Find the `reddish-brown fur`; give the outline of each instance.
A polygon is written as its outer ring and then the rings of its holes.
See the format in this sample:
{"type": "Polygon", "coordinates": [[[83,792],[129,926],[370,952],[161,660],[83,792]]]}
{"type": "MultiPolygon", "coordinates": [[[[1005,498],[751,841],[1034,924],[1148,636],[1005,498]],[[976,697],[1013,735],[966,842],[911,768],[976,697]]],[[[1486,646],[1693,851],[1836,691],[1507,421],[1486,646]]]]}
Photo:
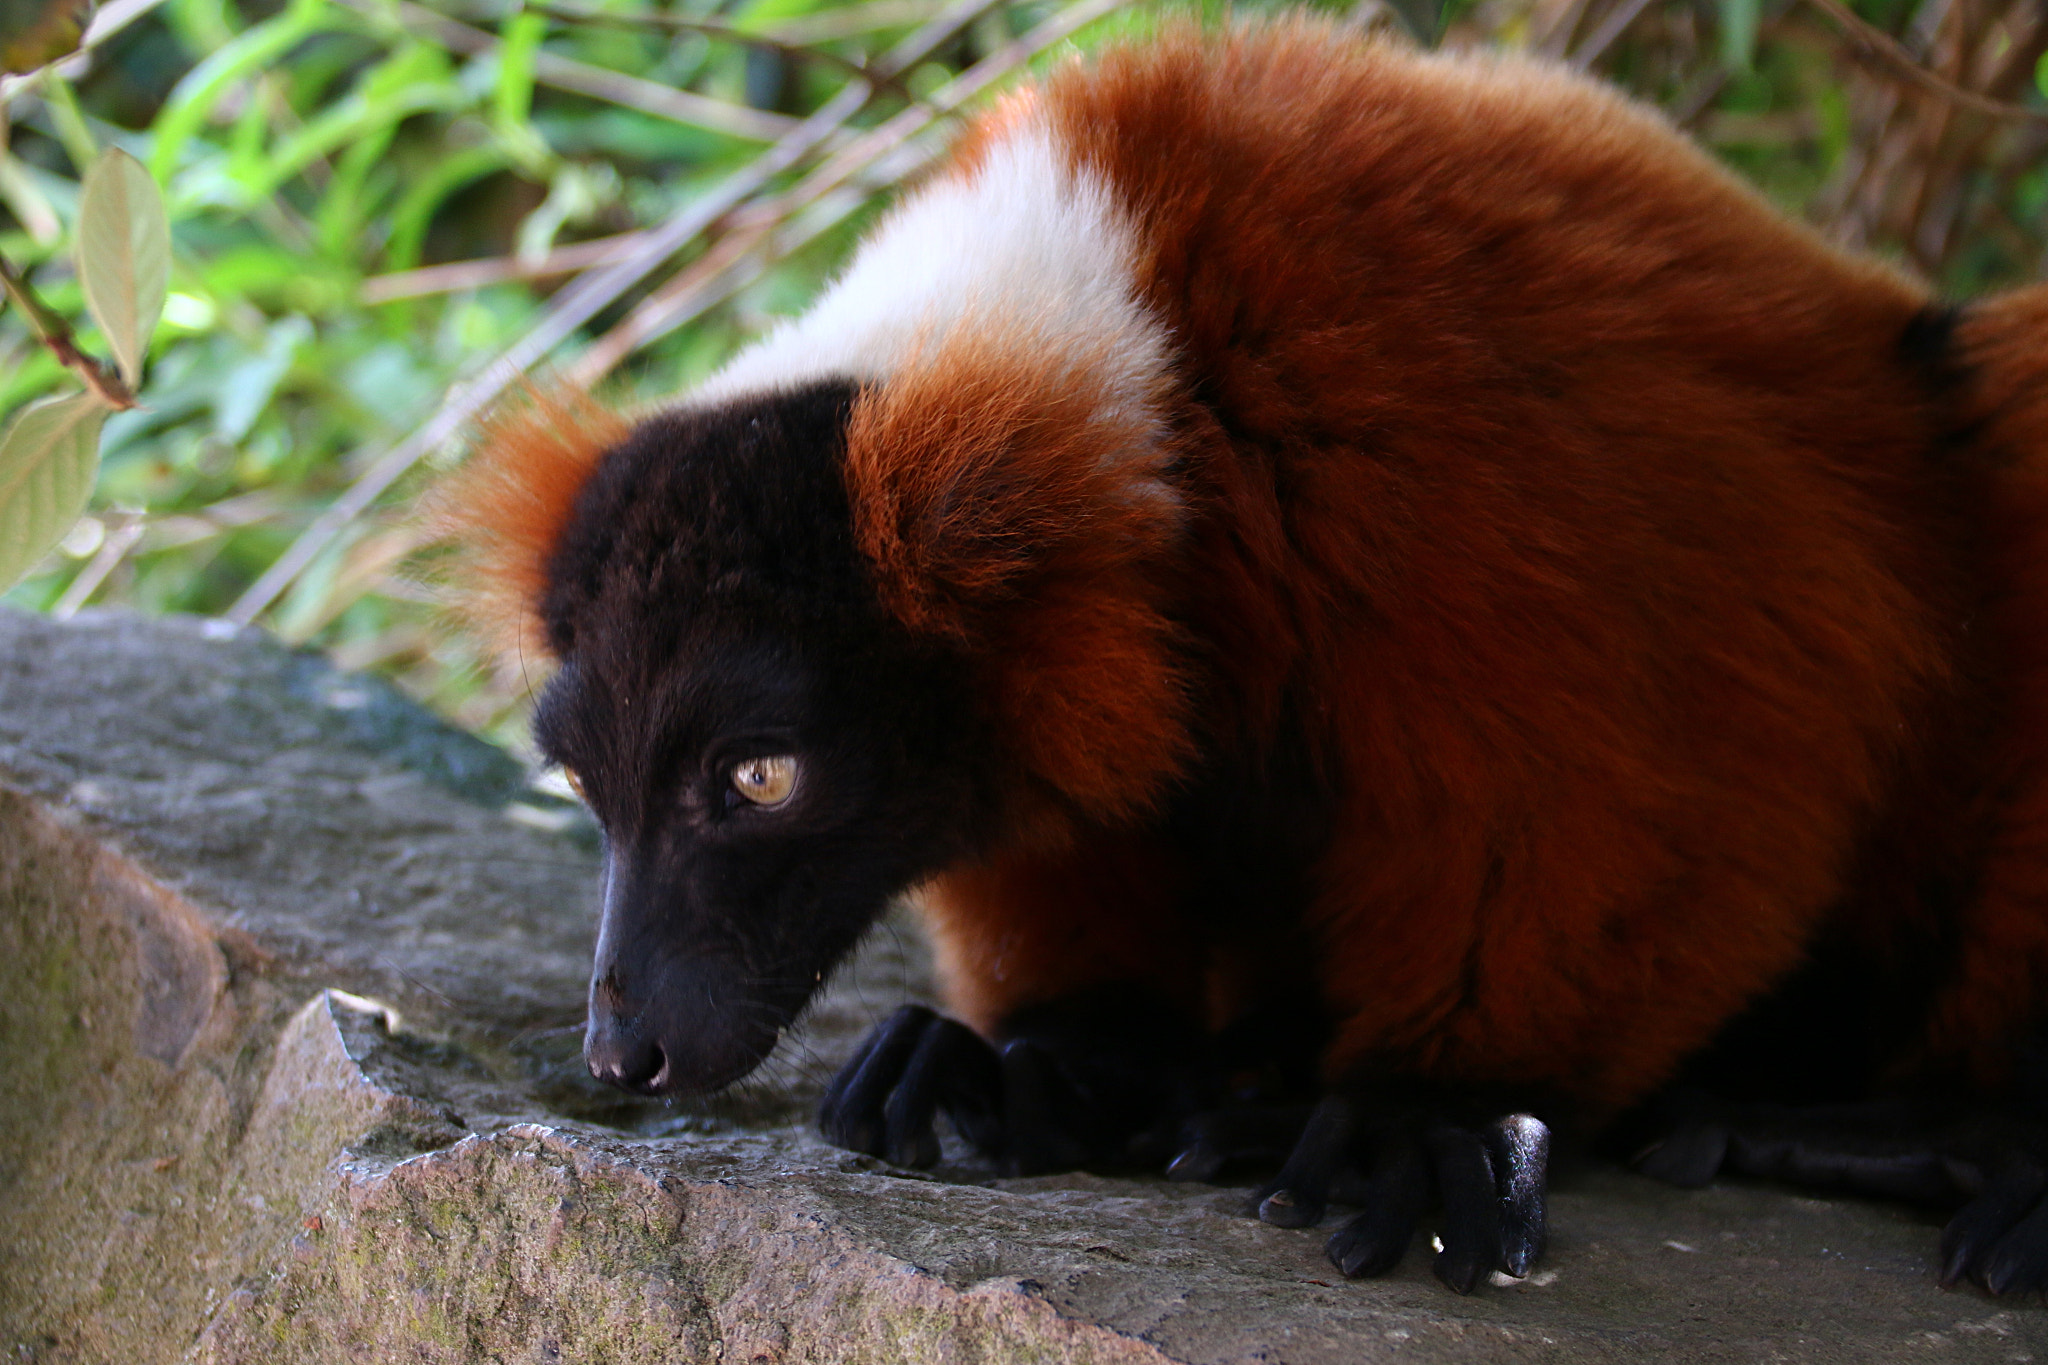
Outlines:
{"type": "MultiPolygon", "coordinates": [[[[1932,457],[1952,421],[1901,344],[1926,292],[1788,222],[1649,114],[1579,80],[1522,65],[1411,57],[1299,23],[1216,41],[1185,30],[1060,71],[1036,96],[1070,148],[1134,207],[1146,244],[1142,292],[1177,347],[1176,418],[1190,522],[1172,594],[1197,649],[1197,744],[1270,743],[1287,689],[1308,700],[1307,740],[1343,793],[1308,912],[1316,984],[1341,1023],[1324,1070],[1548,1087],[1603,1113],[1642,1094],[1797,961],[1848,891],[1886,810],[1937,800],[1907,788],[1921,773],[1958,765],[1928,747],[1967,732],[1969,708],[1989,705],[1971,517],[1982,514],[1968,473],[1932,457]]],[[[1123,944],[1075,949],[1074,865],[1101,835],[1084,835],[1058,866],[1015,855],[940,879],[926,894],[960,1012],[982,1025],[1096,979],[1123,944]]],[[[2048,793],[2012,807],[1991,888],[1932,1044],[1966,1051],[2032,1005],[2047,941],[2048,793]]],[[[1130,756],[1128,808],[1153,802],[1181,711],[1149,704],[1085,715],[1042,704],[1004,711],[1043,781],[1104,812],[1102,744],[1130,756]]],[[[2025,319],[1987,311],[1964,333],[1984,397],[2017,455],[2048,454],[2039,391],[2047,345],[2025,319]]],[[[2047,641],[2043,479],[2035,467],[2001,479],[2007,630],[2047,641]]],[[[1060,696],[1152,695],[1174,673],[1174,639],[1153,629],[1098,654],[1058,656],[1060,696]]],[[[973,545],[1014,543],[982,519],[921,529],[960,562],[924,579],[914,534],[880,563],[907,583],[974,582],[973,545]]],[[[1099,631],[1114,595],[1028,596],[1029,640],[1058,643],[1099,631]]],[[[1958,795],[1885,851],[1909,872],[1977,839],[1958,795]]],[[[1019,442],[983,469],[1052,486],[1102,451],[1074,442],[1019,442]]],[[[2048,675],[2029,685],[2022,650],[2009,683],[2042,699],[1998,745],[2029,773],[2048,749],[2048,675]]],[[[927,480],[926,446],[876,444],[863,501],[927,480]]],[[[1047,660],[1028,643],[986,653],[992,697],[1025,696],[1047,660]]],[[[1062,510],[1069,536],[1047,554],[1111,560],[1126,527],[1062,510]]],[[[1140,896],[1132,914],[1159,945],[1193,938],[1140,896]]],[[[1022,115],[1011,105],[1001,127],[968,137],[961,175],[1022,115]]],[[[968,485],[951,505],[986,510],[968,485]]]]}
{"type": "Polygon", "coordinates": [[[1165,847],[1141,836],[1094,833],[1052,852],[1038,847],[1000,852],[984,863],[958,870],[945,881],[950,926],[974,925],[973,932],[946,933],[939,942],[941,974],[957,986],[951,1003],[965,1022],[988,1035],[998,1034],[1010,1009],[1066,993],[1106,987],[1144,990],[1198,1018],[1204,1013],[1205,955],[1180,923],[1176,905],[1188,890],[1186,876],[1165,847]],[[959,991],[958,983],[976,983],[980,990],[959,991]],[[1021,905],[1031,909],[1028,919],[1016,913],[1021,905]]]}
{"type": "Polygon", "coordinates": [[[2039,1019],[2042,983],[2048,980],[2048,747],[2048,286],[2039,286],[1975,306],[1958,326],[1956,365],[1963,398],[1955,417],[1958,433],[1989,466],[1982,542],[1994,587],[1985,616],[1997,643],[2004,725],[1992,743],[1997,762],[1983,785],[1996,808],[1978,895],[1962,909],[1960,961],[1935,1006],[1924,1046],[1926,1060],[1991,1085],[2001,1080],[2022,1027],[2039,1019]]]}

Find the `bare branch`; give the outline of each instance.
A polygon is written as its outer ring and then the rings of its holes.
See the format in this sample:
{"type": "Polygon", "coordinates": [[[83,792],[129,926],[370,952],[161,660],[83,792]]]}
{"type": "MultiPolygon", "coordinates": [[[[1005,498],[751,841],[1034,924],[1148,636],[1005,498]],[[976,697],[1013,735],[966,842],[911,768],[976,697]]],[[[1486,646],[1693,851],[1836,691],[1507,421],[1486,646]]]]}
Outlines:
{"type": "Polygon", "coordinates": [[[1807,0],[1810,4],[1830,17],[1856,47],[1916,87],[1952,103],[1995,118],[2048,124],[2048,112],[1997,99],[1962,87],[1925,67],[1891,36],[1858,16],[1841,0],[1807,0]]]}
{"type": "Polygon", "coordinates": [[[1648,7],[1650,0],[1623,0],[1615,6],[1592,34],[1570,52],[1566,62],[1576,70],[1588,70],[1648,7]]]}
{"type": "Polygon", "coordinates": [[[507,281],[539,279],[574,273],[622,259],[641,246],[645,233],[636,231],[564,245],[535,260],[512,255],[464,260],[373,276],[362,281],[358,291],[359,300],[368,305],[486,286],[507,281]]]}

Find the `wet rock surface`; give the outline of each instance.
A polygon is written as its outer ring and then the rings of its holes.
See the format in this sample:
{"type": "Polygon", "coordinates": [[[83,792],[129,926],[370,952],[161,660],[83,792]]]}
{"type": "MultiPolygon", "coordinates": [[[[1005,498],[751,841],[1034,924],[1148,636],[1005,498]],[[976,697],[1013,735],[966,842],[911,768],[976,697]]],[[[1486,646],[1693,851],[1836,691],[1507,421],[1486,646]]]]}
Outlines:
{"type": "Polygon", "coordinates": [[[1554,1196],[1551,1249],[1535,1275],[1455,1299],[1430,1278],[1422,1245],[1389,1280],[1347,1284],[1321,1258],[1320,1239],[1242,1218],[1243,1191],[1078,1175],[1002,1182],[964,1159],[914,1174],[824,1147],[806,1123],[821,1080],[878,1016],[929,989],[915,930],[890,923],[759,1077],[738,1094],[684,1107],[630,1102],[582,1076],[577,1036],[595,898],[595,841],[573,810],[526,790],[517,766],[372,682],[211,623],[101,616],[66,624],[0,613],[0,1350],[33,1362],[954,1361],[1158,1362],[1964,1360],[2048,1360],[2048,1312],[1933,1285],[1936,1227],[1907,1209],[1733,1184],[1683,1193],[1607,1168],[1568,1173],[1554,1196]]]}

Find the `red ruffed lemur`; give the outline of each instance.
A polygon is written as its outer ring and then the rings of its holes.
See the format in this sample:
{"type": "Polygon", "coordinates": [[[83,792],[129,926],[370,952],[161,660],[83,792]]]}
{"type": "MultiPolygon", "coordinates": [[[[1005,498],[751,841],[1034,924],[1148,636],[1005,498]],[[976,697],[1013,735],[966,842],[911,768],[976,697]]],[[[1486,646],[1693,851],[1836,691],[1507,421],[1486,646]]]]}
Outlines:
{"type": "Polygon", "coordinates": [[[1438,1275],[1460,1291],[1541,1251],[1548,1124],[1597,1131],[1635,1114],[1651,1173],[1693,1184],[1727,1168],[1951,1203],[1940,1274],[2006,1292],[2048,1285],[2048,1062],[2036,1052],[2048,962],[2048,288],[1959,307],[1783,218],[1653,114],[1582,78],[1519,60],[1416,55],[1300,19],[1217,34],[1180,26],[1069,65],[998,104],[875,230],[823,297],[671,408],[632,422],[560,396],[497,417],[446,499],[509,623],[560,661],[535,715],[539,747],[577,775],[609,849],[585,1055],[596,1076],[649,1095],[710,1090],[748,1074],[891,899],[912,890],[935,939],[950,1017],[908,1006],[879,1027],[824,1099],[829,1139],[912,1166],[937,1160],[936,1114],[1011,1172],[1156,1160],[1194,1179],[1263,1155],[1279,1166],[1257,1206],[1268,1223],[1313,1225],[1335,1193],[1363,1207],[1328,1243],[1346,1275],[1384,1272],[1440,1204],[1438,1275]]]}

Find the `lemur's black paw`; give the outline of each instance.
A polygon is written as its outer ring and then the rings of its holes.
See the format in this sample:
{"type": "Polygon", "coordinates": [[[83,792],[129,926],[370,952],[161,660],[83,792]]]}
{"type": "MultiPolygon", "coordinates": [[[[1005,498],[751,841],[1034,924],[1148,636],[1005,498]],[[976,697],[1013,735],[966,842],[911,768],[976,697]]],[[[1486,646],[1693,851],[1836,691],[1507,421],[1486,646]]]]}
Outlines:
{"type": "Polygon", "coordinates": [[[994,1047],[969,1028],[921,1006],[905,1005],[877,1027],[831,1084],[820,1107],[820,1127],[829,1142],[906,1166],[929,1167],[941,1156],[934,1120],[943,1112],[967,1141],[1011,1177],[1088,1167],[1129,1165],[1133,1130],[1169,1107],[1148,1096],[1133,1104],[1152,1077],[1134,1061],[1116,1056],[1114,1046],[1088,1038],[1020,1036],[994,1047]]]}
{"type": "Polygon", "coordinates": [[[1337,1229],[1327,1243],[1328,1258],[1346,1277],[1380,1276],[1398,1264],[1431,1204],[1441,1202],[1443,1213],[1435,1272],[1455,1292],[1470,1293],[1487,1273],[1496,1270],[1519,1278],[1526,1274],[1543,1249],[1549,1130],[1537,1119],[1520,1113],[1477,1126],[1460,1126],[1403,1105],[1391,1116],[1360,1098],[1335,1094],[1320,1101],[1304,1118],[1297,1108],[1248,1109],[1201,1116],[1182,1126],[1186,1144],[1168,1171],[1177,1178],[1210,1179],[1232,1161],[1276,1153],[1290,1130],[1296,1135],[1279,1174],[1257,1190],[1250,1203],[1258,1218],[1277,1227],[1309,1227],[1320,1221],[1332,1199],[1364,1209],[1337,1229]]]}
{"type": "Polygon", "coordinates": [[[993,1048],[970,1029],[919,1005],[904,1005],[877,1027],[835,1078],[821,1103],[820,1126],[826,1138],[837,1146],[883,1158],[897,1165],[923,1168],[935,1164],[941,1153],[933,1120],[944,1111],[967,1140],[984,1151],[999,1148],[1002,1134],[1003,1069],[993,1048]]]}
{"type": "MultiPolygon", "coordinates": [[[[1383,1161],[1375,1168],[1373,1183],[1386,1185],[1385,1199],[1396,1208],[1414,1207],[1414,1196],[1408,1192],[1419,1167],[1424,1176],[1432,1175],[1443,1212],[1433,1270],[1439,1279],[1458,1294],[1470,1293],[1487,1274],[1498,1271],[1518,1279],[1528,1274],[1545,1246],[1549,1129],[1532,1115],[1514,1113],[1477,1128],[1439,1124],[1425,1131],[1420,1153],[1383,1161]]],[[[1370,1268],[1380,1262],[1382,1271],[1398,1261],[1401,1244],[1391,1239],[1395,1226],[1376,1203],[1339,1230],[1330,1243],[1331,1260],[1349,1275],[1377,1273],[1370,1268]]],[[[1415,1219],[1409,1219],[1404,1230],[1412,1235],[1415,1219]]]]}

